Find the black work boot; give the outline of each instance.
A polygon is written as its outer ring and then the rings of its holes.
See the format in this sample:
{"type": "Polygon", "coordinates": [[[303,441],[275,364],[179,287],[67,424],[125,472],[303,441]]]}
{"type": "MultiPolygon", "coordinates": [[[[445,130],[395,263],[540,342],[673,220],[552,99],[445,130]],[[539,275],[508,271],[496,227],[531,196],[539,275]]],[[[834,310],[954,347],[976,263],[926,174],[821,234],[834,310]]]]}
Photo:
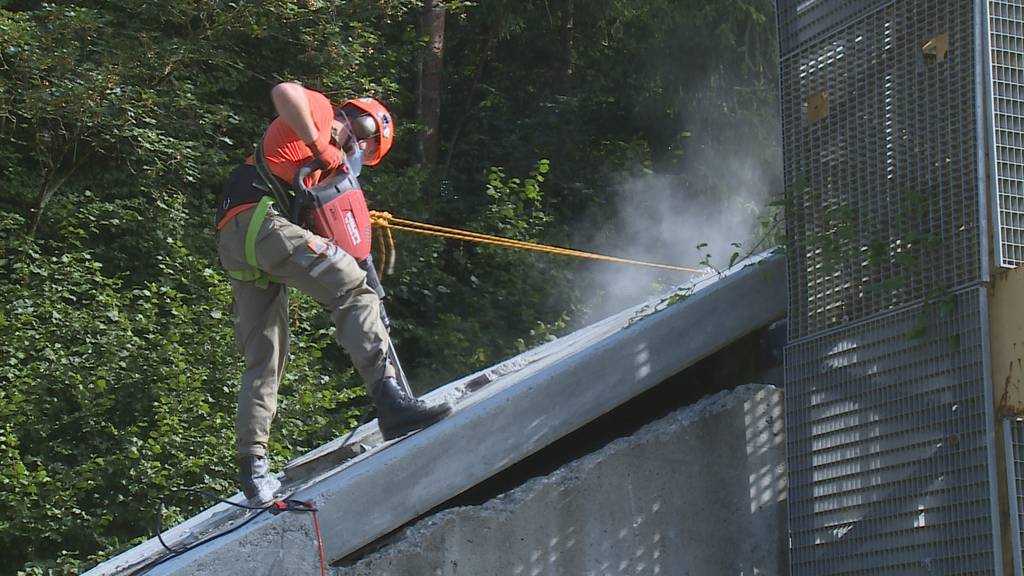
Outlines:
{"type": "Polygon", "coordinates": [[[246,455],[237,457],[240,474],[240,482],[242,490],[247,499],[250,506],[265,506],[274,500],[274,494],[281,486],[280,481],[270,472],[268,460],[262,456],[246,455]]]}
{"type": "Polygon", "coordinates": [[[451,411],[451,406],[447,403],[429,406],[424,402],[411,396],[394,377],[388,377],[378,382],[371,396],[377,411],[379,428],[385,440],[390,440],[431,425],[446,417],[451,411]]]}

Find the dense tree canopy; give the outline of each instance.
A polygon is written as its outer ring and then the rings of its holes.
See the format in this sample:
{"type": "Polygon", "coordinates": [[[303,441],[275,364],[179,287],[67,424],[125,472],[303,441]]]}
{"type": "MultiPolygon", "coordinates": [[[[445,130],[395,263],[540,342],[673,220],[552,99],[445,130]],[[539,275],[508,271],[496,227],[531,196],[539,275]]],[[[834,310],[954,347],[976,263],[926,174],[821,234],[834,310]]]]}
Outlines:
{"type": "MultiPolygon", "coordinates": [[[[621,225],[614,192],[628,178],[653,178],[682,199],[728,197],[732,183],[703,159],[710,151],[773,167],[778,153],[774,82],[776,55],[771,0],[490,0],[486,2],[291,0],[232,2],[221,0],[72,0],[57,3],[0,0],[0,343],[0,574],[73,574],[151,534],[159,499],[176,486],[204,486],[223,493],[234,491],[233,422],[241,358],[232,345],[230,288],[216,261],[213,226],[214,198],[227,172],[247,155],[273,115],[268,92],[277,81],[296,80],[336,98],[367,94],[389,103],[398,121],[398,144],[387,161],[361,178],[372,206],[404,217],[520,239],[594,249],[621,225]],[[424,5],[444,17],[443,52],[423,30],[430,28],[424,5]],[[440,102],[440,117],[429,115],[432,101],[440,102]],[[435,145],[418,136],[436,133],[435,145]]],[[[590,321],[602,292],[579,282],[582,264],[545,256],[401,235],[396,271],[385,279],[397,347],[421,392],[590,321]]],[[[270,450],[278,464],[351,428],[370,406],[346,357],[333,345],[332,328],[311,300],[293,299],[292,354],[270,450]]],[[[184,496],[168,501],[171,522],[195,512],[201,503],[184,496]]],[[[688,246],[674,246],[678,264],[694,264],[701,257],[688,246]]],[[[641,280],[654,286],[683,279],[661,276],[641,280]]]]}

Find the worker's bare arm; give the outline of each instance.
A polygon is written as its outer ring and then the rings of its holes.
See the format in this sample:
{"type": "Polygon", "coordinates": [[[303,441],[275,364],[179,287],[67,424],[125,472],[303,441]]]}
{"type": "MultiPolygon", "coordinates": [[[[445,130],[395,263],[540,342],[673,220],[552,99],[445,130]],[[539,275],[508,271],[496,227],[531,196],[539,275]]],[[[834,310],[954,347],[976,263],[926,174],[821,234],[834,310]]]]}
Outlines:
{"type": "Polygon", "coordinates": [[[279,115],[296,133],[307,145],[317,141],[319,134],[313,120],[308,98],[304,89],[301,85],[290,82],[278,83],[272,90],[271,95],[276,110],[279,115]]]}

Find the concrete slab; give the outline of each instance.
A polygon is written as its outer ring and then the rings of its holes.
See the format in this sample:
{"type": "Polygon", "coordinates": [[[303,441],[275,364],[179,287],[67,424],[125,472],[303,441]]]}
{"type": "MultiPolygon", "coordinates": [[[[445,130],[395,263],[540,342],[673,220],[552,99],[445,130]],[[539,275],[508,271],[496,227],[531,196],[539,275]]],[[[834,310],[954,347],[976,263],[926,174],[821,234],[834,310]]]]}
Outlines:
{"type": "MultiPolygon", "coordinates": [[[[429,400],[447,399],[456,406],[452,416],[431,428],[399,440],[354,450],[337,444],[288,466],[295,498],[314,501],[320,509],[327,558],[332,561],[342,558],[581,426],[744,335],[786,315],[786,274],[784,258],[765,254],[741,263],[723,274],[693,282],[674,293],[629,310],[481,372],[452,383],[428,395],[429,400]]],[[[158,566],[151,574],[309,574],[319,570],[318,558],[309,552],[314,538],[308,515],[265,516],[218,540],[158,566]]],[[[93,569],[88,575],[125,574],[129,569],[162,554],[159,543],[152,540],[93,569]]],[[[225,510],[216,507],[174,529],[171,536],[195,532],[203,521],[208,529],[225,510]]],[[[369,425],[356,436],[371,439],[375,426],[369,425]]]]}

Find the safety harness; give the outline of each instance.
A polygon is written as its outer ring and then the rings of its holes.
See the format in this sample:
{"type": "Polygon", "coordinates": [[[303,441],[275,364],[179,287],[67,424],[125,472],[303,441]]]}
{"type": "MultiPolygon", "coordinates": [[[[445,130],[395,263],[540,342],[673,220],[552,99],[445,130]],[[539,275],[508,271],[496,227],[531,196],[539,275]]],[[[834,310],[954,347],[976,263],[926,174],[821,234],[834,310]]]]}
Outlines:
{"type": "Polygon", "coordinates": [[[257,238],[270,206],[276,202],[286,215],[290,212],[291,197],[289,193],[277,178],[273,176],[266,162],[263,147],[263,138],[257,143],[254,155],[254,165],[258,174],[272,196],[264,195],[255,208],[246,233],[244,250],[246,261],[249,267],[245,270],[227,270],[229,276],[241,281],[251,281],[261,288],[265,288],[272,282],[277,281],[259,268],[257,263],[255,246],[257,238]]]}
{"type": "Polygon", "coordinates": [[[263,152],[263,139],[257,144],[254,156],[254,166],[264,186],[253,183],[256,188],[269,193],[262,195],[250,221],[246,236],[245,251],[248,270],[228,272],[234,278],[244,281],[252,281],[263,287],[276,280],[260,270],[256,258],[256,239],[272,203],[293,223],[308,229],[353,257],[363,266],[364,262],[372,262],[370,255],[372,232],[372,223],[363,192],[349,163],[352,156],[347,157],[341,173],[332,173],[328,178],[312,188],[306,188],[305,179],[310,173],[323,168],[319,161],[312,161],[299,168],[290,191],[271,173],[263,152]]]}

